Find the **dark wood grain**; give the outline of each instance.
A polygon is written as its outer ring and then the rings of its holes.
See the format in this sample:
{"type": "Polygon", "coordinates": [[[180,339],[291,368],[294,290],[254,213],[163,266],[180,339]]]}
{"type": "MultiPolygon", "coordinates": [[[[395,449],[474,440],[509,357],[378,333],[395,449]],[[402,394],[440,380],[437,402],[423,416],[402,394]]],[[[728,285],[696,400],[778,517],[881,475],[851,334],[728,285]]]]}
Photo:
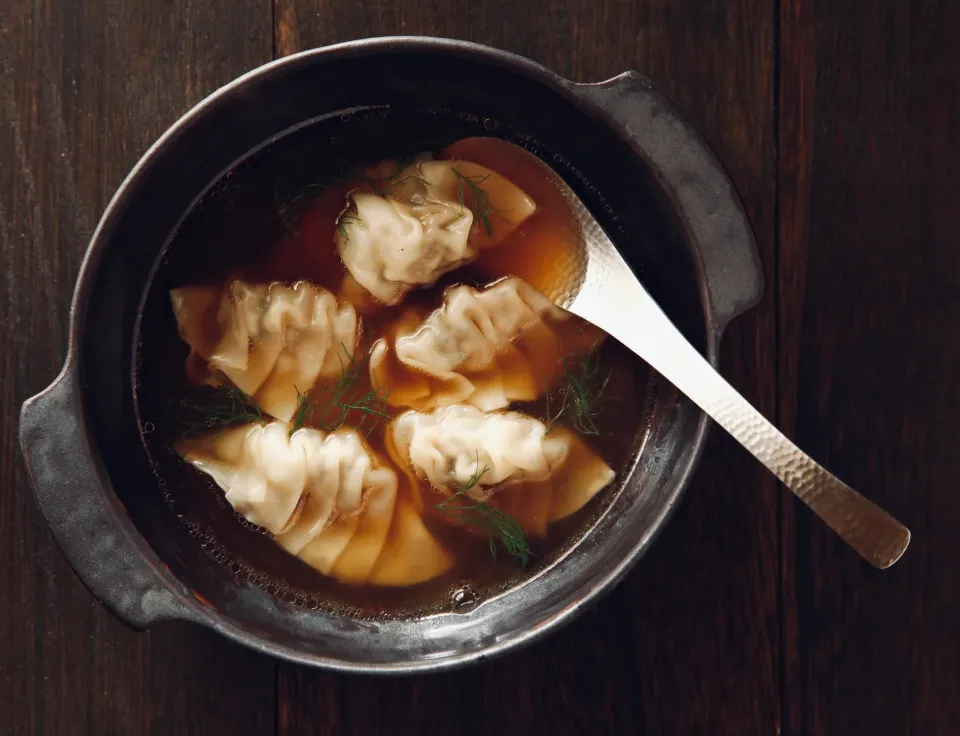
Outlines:
{"type": "Polygon", "coordinates": [[[232,733],[265,733],[274,726],[275,664],[198,629],[173,624],[142,635],[129,631],[97,604],[67,565],[34,507],[16,447],[16,423],[21,401],[44,387],[59,371],[64,355],[69,300],[81,256],[107,199],[145,148],[192,103],[240,73],[271,58],[271,10],[268,0],[231,0],[165,3],[0,0],[0,417],[0,734],[207,734],[223,728],[232,733]]]}
{"type": "Polygon", "coordinates": [[[182,0],[170,4],[127,0],[0,0],[0,604],[0,734],[363,734],[396,733],[529,734],[954,734],[960,729],[960,579],[960,476],[954,425],[960,406],[960,194],[960,53],[952,35],[960,25],[960,5],[952,0],[872,3],[849,0],[356,0],[182,0]],[[83,250],[107,199],[140,154],[183,111],[214,88],[273,56],[336,41],[392,33],[441,35],[478,41],[524,54],[575,80],[598,80],[632,67],[654,78],[705,135],[733,176],[756,230],[769,287],[764,302],[724,338],[723,373],[818,459],[904,520],[914,531],[913,544],[899,565],[881,574],[863,563],[726,438],[715,432],[684,502],[650,553],[621,585],[577,622],[530,649],[462,672],[430,677],[375,679],[315,672],[260,657],[201,629],[171,624],[141,635],[125,629],[97,604],[67,566],[31,501],[15,442],[18,405],[53,379],[63,359],[70,292],[83,250]]]}
{"type": "MultiPolygon", "coordinates": [[[[378,680],[318,673],[287,665],[279,667],[280,732],[289,734],[338,733],[390,734],[402,726],[416,733],[513,734],[542,733],[732,734],[776,732],[779,718],[779,649],[777,556],[777,488],[728,438],[715,434],[685,502],[652,551],[620,587],[581,620],[530,649],[470,670],[439,676],[378,680]]],[[[757,233],[769,282],[773,281],[775,186],[773,3],[763,0],[718,2],[549,0],[545,2],[386,0],[343,3],[330,0],[278,0],[276,7],[278,53],[366,36],[403,33],[451,36],[485,43],[523,54],[577,80],[599,80],[633,67],[658,80],[708,138],[727,165],[744,198],[757,233]]],[[[775,318],[772,292],[756,311],[733,328],[724,343],[724,373],[771,417],[775,410],[775,318]]]]}
{"type": "Polygon", "coordinates": [[[960,61],[954,32],[960,27],[960,6],[951,0],[892,3],[787,0],[782,3],[781,79],[780,362],[782,417],[786,427],[808,451],[904,521],[914,531],[911,547],[894,569],[873,571],[796,503],[784,504],[785,691],[790,703],[783,728],[786,734],[953,734],[960,728],[960,637],[956,631],[960,601],[960,506],[956,419],[960,406],[960,247],[960,211],[957,182],[960,177],[960,61]]]}

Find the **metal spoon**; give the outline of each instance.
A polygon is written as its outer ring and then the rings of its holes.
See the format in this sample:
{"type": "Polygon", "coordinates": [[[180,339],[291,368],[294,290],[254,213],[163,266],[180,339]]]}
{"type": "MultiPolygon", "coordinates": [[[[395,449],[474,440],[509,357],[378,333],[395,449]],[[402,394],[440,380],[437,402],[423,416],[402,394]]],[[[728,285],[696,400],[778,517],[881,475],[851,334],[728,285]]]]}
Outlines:
{"type": "Polygon", "coordinates": [[[548,165],[519,146],[500,141],[541,166],[567,197],[581,226],[586,246],[586,262],[576,283],[564,285],[567,289],[551,297],[560,306],[605,330],[658,371],[746,448],[843,539],[866,560],[882,570],[897,562],[911,541],[909,529],[827,471],[797,447],[724,380],[676,328],[636,278],[607,235],[576,194],[548,165]]]}

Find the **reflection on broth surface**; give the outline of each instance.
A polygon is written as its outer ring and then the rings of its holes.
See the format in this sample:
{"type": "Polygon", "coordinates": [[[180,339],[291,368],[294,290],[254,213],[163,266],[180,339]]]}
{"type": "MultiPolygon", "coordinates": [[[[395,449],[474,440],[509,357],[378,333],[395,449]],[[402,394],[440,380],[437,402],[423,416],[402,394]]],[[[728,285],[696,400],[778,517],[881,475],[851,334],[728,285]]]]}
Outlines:
{"type": "Polygon", "coordinates": [[[540,170],[493,139],[459,139],[451,130],[412,152],[378,151],[375,159],[345,161],[321,123],[264,149],[229,174],[189,214],[173,239],[148,296],[143,319],[137,386],[141,418],[156,428],[144,437],[171,505],[190,530],[231,570],[289,601],[366,615],[395,615],[450,605],[451,592],[466,587],[483,595],[537,572],[568,545],[611,495],[633,452],[649,378],[646,369],[617,342],[553,305],[548,298],[557,279],[582,267],[582,250],[575,221],[562,195],[540,170]]]}

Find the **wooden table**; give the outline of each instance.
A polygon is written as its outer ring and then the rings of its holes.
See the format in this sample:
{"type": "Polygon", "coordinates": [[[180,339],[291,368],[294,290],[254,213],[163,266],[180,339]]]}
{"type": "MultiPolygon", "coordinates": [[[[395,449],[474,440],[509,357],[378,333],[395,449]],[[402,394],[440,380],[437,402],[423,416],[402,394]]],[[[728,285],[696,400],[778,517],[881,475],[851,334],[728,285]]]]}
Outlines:
{"type": "Polygon", "coordinates": [[[0,686],[1,734],[603,734],[960,734],[960,271],[960,3],[952,0],[182,0],[0,0],[0,686]],[[22,400],[45,386],[62,366],[70,291],[87,241],[112,191],[150,143],[187,108],[230,79],[275,57],[336,41],[386,34],[428,34],[470,39],[526,55],[576,80],[599,80],[633,67],[655,79],[705,135],[733,176],[755,228],[767,279],[766,297],[724,340],[723,373],[813,455],[904,521],[914,532],[912,547],[894,568],[880,573],[859,560],[729,439],[716,430],[681,508],[649,554],[617,589],[574,624],[521,653],[458,673],[400,679],[350,677],[311,671],[260,656],[189,625],[167,625],[143,635],[127,630],[96,603],[66,564],[34,506],[17,449],[17,416],[22,400]]]}

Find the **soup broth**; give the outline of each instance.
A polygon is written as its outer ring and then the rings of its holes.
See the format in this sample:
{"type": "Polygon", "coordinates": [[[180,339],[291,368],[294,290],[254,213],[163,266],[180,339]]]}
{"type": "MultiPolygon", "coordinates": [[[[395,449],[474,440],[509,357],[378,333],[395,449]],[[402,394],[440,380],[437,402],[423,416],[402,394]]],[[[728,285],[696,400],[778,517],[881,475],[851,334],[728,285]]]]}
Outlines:
{"type": "MultiPolygon", "coordinates": [[[[193,386],[184,367],[189,348],[179,335],[168,295],[171,289],[191,284],[219,284],[234,277],[257,283],[308,281],[339,294],[346,272],[333,240],[349,189],[357,185],[357,170],[387,159],[401,160],[413,153],[427,152],[437,158],[468,161],[490,169],[517,185],[537,203],[537,212],[513,231],[501,245],[482,250],[478,260],[443,275],[434,285],[408,292],[398,305],[359,310],[363,329],[355,355],[366,356],[372,343],[405,311],[415,306],[429,312],[441,305],[444,288],[461,283],[479,287],[515,275],[549,296],[560,275],[581,266],[583,255],[576,222],[562,194],[537,166],[493,138],[466,138],[455,123],[439,121],[424,127],[422,120],[391,111],[393,137],[384,140],[382,120],[373,120],[375,136],[363,121],[337,117],[308,126],[257,152],[223,177],[187,215],[169,244],[145,302],[138,359],[137,398],[144,440],[169,504],[187,527],[235,575],[254,582],[279,597],[313,608],[327,608],[362,616],[400,615],[449,607],[451,597],[483,598],[541,570],[566,549],[611,499],[637,450],[651,378],[645,366],[612,338],[569,357],[571,366],[588,354],[603,391],[591,413],[591,433],[580,438],[614,470],[617,479],[576,514],[550,525],[546,537],[527,536],[531,556],[525,569],[483,534],[451,522],[436,507],[444,498],[425,488],[423,518],[428,529],[453,556],[451,569],[426,583],[400,588],[347,584],[325,576],[285,551],[264,531],[235,512],[217,484],[179,458],[174,445],[183,434],[182,414],[211,391],[193,386]]],[[[556,413],[564,387],[562,378],[549,393],[533,401],[514,403],[508,408],[544,420],[556,413]]],[[[387,420],[378,420],[365,439],[372,450],[387,459],[387,420]]],[[[524,490],[523,483],[493,495],[492,503],[524,490]]],[[[355,391],[369,390],[368,371],[357,374],[355,391]]],[[[385,410],[392,418],[407,410],[389,405],[385,410]]],[[[345,424],[354,427],[362,417],[352,412],[345,424]]]]}

